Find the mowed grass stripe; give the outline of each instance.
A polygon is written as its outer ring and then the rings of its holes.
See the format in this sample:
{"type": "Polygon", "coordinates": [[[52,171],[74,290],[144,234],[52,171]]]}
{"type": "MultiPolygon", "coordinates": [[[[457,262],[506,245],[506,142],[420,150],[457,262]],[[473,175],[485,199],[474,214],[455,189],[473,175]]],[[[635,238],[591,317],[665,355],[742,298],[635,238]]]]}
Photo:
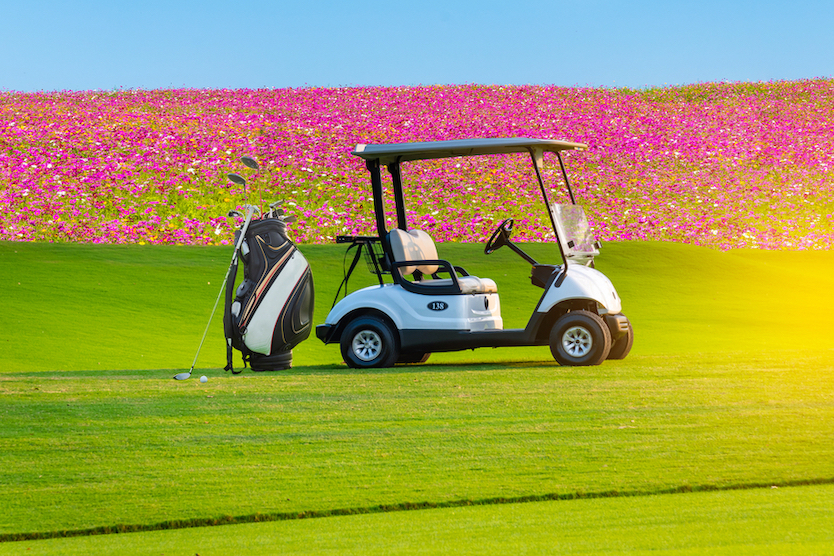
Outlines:
{"type": "Polygon", "coordinates": [[[776,484],[766,483],[756,483],[718,486],[714,485],[686,485],[669,489],[661,489],[653,492],[643,491],[618,491],[555,493],[507,498],[502,497],[477,500],[454,500],[443,502],[429,502],[403,503],[356,508],[291,512],[260,513],[238,516],[224,516],[183,520],[173,520],[152,524],[118,524],[82,529],[0,534],[0,542],[11,542],[112,534],[145,532],[281,521],[323,518],[397,512],[482,506],[612,498],[621,498],[711,492],[726,492],[765,489],[834,485],[834,477],[789,481],[776,484]]]}
{"type": "Polygon", "coordinates": [[[830,554],[834,548],[834,528],[830,515],[834,500],[834,486],[791,487],[651,496],[460,507],[408,512],[394,512],[287,521],[252,523],[221,527],[184,529],[26,541],[0,544],[0,554],[36,554],[47,556],[70,554],[248,554],[252,555],[291,554],[489,554],[523,553],[594,554],[712,554],[789,555],[830,554]]]}

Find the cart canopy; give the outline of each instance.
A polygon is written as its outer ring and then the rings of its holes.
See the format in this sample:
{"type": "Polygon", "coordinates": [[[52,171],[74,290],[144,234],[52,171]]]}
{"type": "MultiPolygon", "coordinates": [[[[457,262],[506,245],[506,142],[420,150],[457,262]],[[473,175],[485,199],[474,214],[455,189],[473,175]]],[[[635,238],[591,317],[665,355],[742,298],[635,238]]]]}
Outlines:
{"type": "Polygon", "coordinates": [[[382,144],[358,144],[351,153],[366,160],[379,160],[380,166],[396,162],[466,156],[531,152],[557,152],[565,150],[587,150],[587,144],[548,139],[514,138],[481,138],[471,139],[425,142],[382,144]]]}

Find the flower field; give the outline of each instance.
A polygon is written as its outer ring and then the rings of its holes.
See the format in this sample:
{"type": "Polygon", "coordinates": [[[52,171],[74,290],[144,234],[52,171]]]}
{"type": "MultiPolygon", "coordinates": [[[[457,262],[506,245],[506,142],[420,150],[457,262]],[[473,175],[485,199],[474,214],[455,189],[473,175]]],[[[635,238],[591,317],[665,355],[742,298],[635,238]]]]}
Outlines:
{"type": "MultiPolygon", "coordinates": [[[[0,91],[0,240],[191,244],[229,244],[235,223],[224,214],[248,201],[266,204],[276,199],[300,220],[290,228],[297,242],[329,242],[338,234],[374,234],[369,182],[362,160],[349,154],[355,144],[508,136],[554,138],[588,143],[589,151],[565,154],[566,164],[579,201],[584,205],[600,240],[665,240],[720,248],[827,249],[834,247],[834,80],[820,79],[790,82],[701,84],[640,90],[541,86],[431,86],[427,87],[241,90],[138,90],[29,93],[0,91]],[[249,174],[238,160],[243,153],[255,156],[262,163],[259,173],[249,174]],[[239,172],[251,180],[248,192],[226,180],[227,172],[239,172]]],[[[406,164],[403,168],[410,221],[440,241],[483,241],[504,217],[516,218],[518,239],[541,240],[551,234],[527,157],[502,156],[406,164]]],[[[545,159],[555,198],[566,200],[555,160],[545,159]]]]}

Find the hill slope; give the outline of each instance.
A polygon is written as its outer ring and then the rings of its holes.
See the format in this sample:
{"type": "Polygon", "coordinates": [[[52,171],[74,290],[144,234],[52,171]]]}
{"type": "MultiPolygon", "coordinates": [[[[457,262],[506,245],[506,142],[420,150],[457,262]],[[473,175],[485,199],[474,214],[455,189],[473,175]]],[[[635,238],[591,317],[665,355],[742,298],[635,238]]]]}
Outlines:
{"type": "MultiPolygon", "coordinates": [[[[134,246],[0,242],[0,286],[4,300],[0,324],[5,333],[0,343],[0,371],[189,368],[230,259],[230,247],[134,246]]],[[[702,353],[830,347],[834,326],[829,316],[834,310],[831,277],[834,273],[834,254],[828,252],[719,251],[671,243],[617,242],[606,244],[596,266],[611,278],[637,331],[633,354],[702,353]]],[[[506,248],[486,257],[478,244],[446,244],[438,246],[441,256],[467,268],[472,274],[494,278],[498,284],[506,327],[524,327],[542,290],[529,285],[529,266],[506,248]]],[[[323,322],[342,276],[343,247],[332,245],[301,245],[313,269],[317,297],[315,323],[323,322]]],[[[434,361],[551,360],[547,348],[508,348],[432,356],[434,361]]],[[[312,337],[295,349],[295,365],[340,365],[339,350],[312,337]]],[[[197,364],[201,368],[222,368],[225,359],[220,306],[197,364]]],[[[525,246],[539,261],[556,260],[557,255],[551,245],[534,244],[525,246]]],[[[372,277],[359,267],[350,286],[372,283],[372,277]]]]}

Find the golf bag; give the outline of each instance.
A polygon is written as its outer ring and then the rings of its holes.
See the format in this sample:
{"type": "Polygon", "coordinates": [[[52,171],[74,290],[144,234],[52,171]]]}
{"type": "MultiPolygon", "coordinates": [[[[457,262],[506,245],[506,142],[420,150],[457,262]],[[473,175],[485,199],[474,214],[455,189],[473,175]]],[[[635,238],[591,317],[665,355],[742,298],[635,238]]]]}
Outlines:
{"type": "Polygon", "coordinates": [[[291,368],[293,348],[308,337],[311,331],[314,303],[314,290],[311,270],[307,261],[286,234],[286,224],[282,216],[274,216],[271,211],[265,217],[252,220],[248,227],[236,232],[236,241],[244,234],[239,260],[243,263],[243,282],[234,290],[238,261],[234,262],[226,284],[224,325],[227,347],[227,369],[235,373],[232,362],[233,348],[242,352],[244,367],[248,364],[254,371],[269,371],[291,368]]]}

